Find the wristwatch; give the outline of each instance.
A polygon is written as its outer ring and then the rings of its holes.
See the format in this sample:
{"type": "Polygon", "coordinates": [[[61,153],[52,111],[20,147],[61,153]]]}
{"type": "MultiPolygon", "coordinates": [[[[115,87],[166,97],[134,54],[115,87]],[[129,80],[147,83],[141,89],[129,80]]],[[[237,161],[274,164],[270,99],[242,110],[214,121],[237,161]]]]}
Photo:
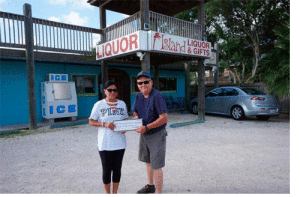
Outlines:
{"type": "Polygon", "coordinates": [[[146,126],[148,125],[145,125],[146,131],[147,133],[150,129],[146,126]]]}

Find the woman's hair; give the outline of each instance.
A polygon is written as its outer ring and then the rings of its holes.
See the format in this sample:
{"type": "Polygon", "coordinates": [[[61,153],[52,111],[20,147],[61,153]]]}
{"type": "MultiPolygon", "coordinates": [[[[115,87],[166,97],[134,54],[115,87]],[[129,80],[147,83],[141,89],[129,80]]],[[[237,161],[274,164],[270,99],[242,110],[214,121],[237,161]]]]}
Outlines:
{"type": "Polygon", "coordinates": [[[115,85],[117,88],[117,85],[115,81],[110,80],[108,81],[104,84],[103,89],[108,89],[106,88],[112,85],[115,85]]]}

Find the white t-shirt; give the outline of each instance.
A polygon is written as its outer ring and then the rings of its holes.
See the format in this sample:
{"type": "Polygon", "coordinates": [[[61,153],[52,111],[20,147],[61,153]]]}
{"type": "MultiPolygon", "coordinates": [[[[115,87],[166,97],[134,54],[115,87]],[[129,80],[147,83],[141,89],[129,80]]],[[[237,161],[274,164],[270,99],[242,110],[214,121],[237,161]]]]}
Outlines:
{"type": "MultiPolygon", "coordinates": [[[[126,105],[124,101],[118,100],[117,101],[117,105],[115,110],[111,109],[111,108],[104,99],[102,99],[94,104],[91,114],[89,118],[90,119],[96,120],[100,122],[112,122],[115,120],[122,120],[128,118],[128,114],[126,105]]],[[[98,130],[98,149],[99,151],[108,150],[116,150],[125,149],[126,147],[126,135],[119,132],[111,131],[113,130],[103,127],[99,127],[98,130]]]]}

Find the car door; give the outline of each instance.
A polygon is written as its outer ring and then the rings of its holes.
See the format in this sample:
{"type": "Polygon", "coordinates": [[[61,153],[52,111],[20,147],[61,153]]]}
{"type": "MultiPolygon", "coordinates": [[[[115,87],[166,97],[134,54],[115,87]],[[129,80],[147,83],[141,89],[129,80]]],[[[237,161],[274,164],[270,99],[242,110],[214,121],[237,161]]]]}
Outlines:
{"type": "Polygon", "coordinates": [[[223,88],[222,99],[220,100],[220,104],[221,106],[219,110],[220,110],[220,113],[229,115],[230,114],[230,110],[232,106],[236,104],[237,102],[238,91],[236,89],[228,87],[229,88],[223,88]]]}
{"type": "Polygon", "coordinates": [[[206,112],[215,113],[219,113],[219,112],[221,105],[220,103],[222,94],[222,89],[220,88],[212,90],[206,94],[205,99],[205,110],[206,112]]]}

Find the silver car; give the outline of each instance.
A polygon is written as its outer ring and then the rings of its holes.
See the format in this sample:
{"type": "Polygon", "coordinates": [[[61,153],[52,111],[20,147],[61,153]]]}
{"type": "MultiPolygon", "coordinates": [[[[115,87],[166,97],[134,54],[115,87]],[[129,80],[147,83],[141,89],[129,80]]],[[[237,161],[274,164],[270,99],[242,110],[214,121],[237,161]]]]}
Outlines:
{"type": "MultiPolygon", "coordinates": [[[[220,87],[222,88],[217,88],[210,91],[205,95],[205,112],[208,113],[220,114],[232,116],[235,120],[241,120],[248,116],[256,116],[260,120],[268,120],[272,116],[280,115],[280,108],[275,97],[264,93],[255,89],[250,88],[238,87],[220,87]]],[[[193,113],[198,114],[197,101],[196,97],[195,99],[191,100],[190,107],[193,113]]]]}

